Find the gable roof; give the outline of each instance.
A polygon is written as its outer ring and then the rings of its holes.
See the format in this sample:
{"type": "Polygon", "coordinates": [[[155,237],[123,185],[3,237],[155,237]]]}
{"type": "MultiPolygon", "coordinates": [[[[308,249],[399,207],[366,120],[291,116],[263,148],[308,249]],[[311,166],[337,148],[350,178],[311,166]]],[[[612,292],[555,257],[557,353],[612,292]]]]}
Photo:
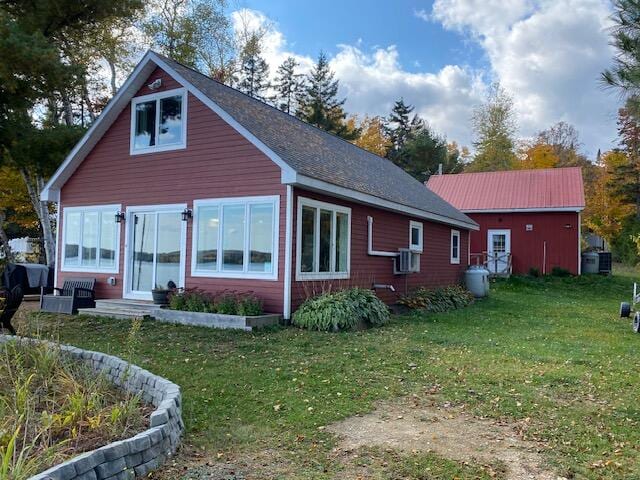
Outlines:
{"type": "Polygon", "coordinates": [[[193,95],[214,111],[276,163],[282,169],[282,182],[314,190],[439,222],[476,230],[477,223],[425,187],[418,181],[388,160],[373,154],[219,82],[159,54],[149,51],[117,94],[109,103],[98,119],[47,184],[42,194],[42,199],[55,200],[55,194],[64,184],[138,90],[155,67],[160,67],[185,87],[193,95]]]}
{"type": "Polygon", "coordinates": [[[583,180],[580,166],[579,167],[560,168],[453,174],[431,176],[427,183],[428,188],[464,212],[499,211],[581,211],[585,206],[583,180]]]}

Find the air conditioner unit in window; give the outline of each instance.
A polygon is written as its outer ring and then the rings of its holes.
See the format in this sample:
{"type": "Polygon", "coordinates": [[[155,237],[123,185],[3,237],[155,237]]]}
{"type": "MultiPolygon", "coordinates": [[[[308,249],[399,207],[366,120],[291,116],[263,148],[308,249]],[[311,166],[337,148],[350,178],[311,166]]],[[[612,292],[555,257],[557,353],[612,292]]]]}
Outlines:
{"type": "Polygon", "coordinates": [[[394,258],[394,274],[405,274],[419,272],[420,270],[420,253],[415,252],[408,249],[399,249],[398,256],[394,258]]]}

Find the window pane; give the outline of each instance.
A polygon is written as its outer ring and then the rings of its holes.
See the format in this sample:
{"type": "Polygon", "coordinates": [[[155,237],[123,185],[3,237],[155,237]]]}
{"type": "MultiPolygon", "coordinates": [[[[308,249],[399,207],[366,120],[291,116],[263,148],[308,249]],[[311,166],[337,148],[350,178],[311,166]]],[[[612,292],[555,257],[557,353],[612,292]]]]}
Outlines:
{"type": "Polygon", "coordinates": [[[320,247],[319,256],[319,272],[329,272],[331,269],[331,260],[332,224],[333,212],[326,210],[320,210],[320,228],[319,249],[320,247]]]}
{"type": "Polygon", "coordinates": [[[301,248],[300,256],[301,260],[301,272],[311,272],[315,271],[315,234],[316,208],[304,206],[302,208],[301,248]]]}
{"type": "Polygon", "coordinates": [[[97,260],[98,228],[99,214],[96,212],[85,212],[83,217],[82,240],[82,251],[81,266],[97,266],[97,260]]]}
{"type": "Polygon", "coordinates": [[[117,247],[116,240],[116,228],[117,224],[115,223],[114,216],[106,212],[102,212],[101,217],[100,249],[100,254],[99,263],[100,267],[106,268],[115,267],[115,252],[117,247]]]}
{"type": "Polygon", "coordinates": [[[245,205],[227,205],[223,207],[223,270],[228,271],[243,271],[244,249],[245,205]]]}
{"type": "Polygon", "coordinates": [[[78,265],[79,261],[80,228],[81,216],[80,211],[66,214],[66,219],[64,227],[65,229],[65,257],[64,264],[67,266],[71,266],[78,265]]]}
{"type": "Polygon", "coordinates": [[[456,259],[459,257],[459,237],[457,234],[452,236],[452,257],[456,259]]]}
{"type": "Polygon", "coordinates": [[[198,222],[197,255],[197,269],[215,272],[217,269],[219,224],[219,208],[216,206],[212,207],[200,207],[197,214],[198,222]]]}
{"type": "Polygon", "coordinates": [[[180,282],[181,233],[182,226],[181,213],[176,212],[159,213],[157,218],[158,228],[157,248],[156,257],[156,275],[155,286],[161,288],[167,288],[169,283],[172,282],[177,286],[180,282]]]}
{"type": "Polygon", "coordinates": [[[272,272],[273,234],[273,205],[269,204],[262,205],[250,205],[250,251],[249,270],[256,272],[272,272]]]}
{"type": "Polygon", "coordinates": [[[412,227],[411,232],[411,245],[414,246],[419,246],[420,244],[420,229],[416,227],[412,227]]]}
{"type": "Polygon", "coordinates": [[[181,115],[182,103],[182,95],[160,99],[160,123],[158,144],[165,145],[181,143],[182,139],[182,119],[181,115]]]}
{"type": "Polygon", "coordinates": [[[155,230],[155,220],[156,216],[153,212],[146,214],[139,214],[134,216],[134,224],[133,241],[134,249],[132,261],[131,289],[134,291],[150,291],[154,287],[153,282],[153,278],[155,230]]]}
{"type": "Polygon", "coordinates": [[[156,101],[155,101],[144,102],[136,104],[135,111],[135,129],[134,148],[144,148],[156,145],[155,138],[156,108],[156,101]]]}
{"type": "Polygon", "coordinates": [[[336,213],[336,249],[335,272],[346,272],[348,269],[347,261],[348,245],[348,215],[344,213],[336,213]]]}

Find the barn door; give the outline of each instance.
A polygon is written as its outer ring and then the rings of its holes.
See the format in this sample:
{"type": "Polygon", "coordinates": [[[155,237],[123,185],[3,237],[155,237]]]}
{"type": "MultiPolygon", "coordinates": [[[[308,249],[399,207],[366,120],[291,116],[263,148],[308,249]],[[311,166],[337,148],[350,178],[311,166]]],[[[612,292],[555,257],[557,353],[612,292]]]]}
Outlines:
{"type": "Polygon", "coordinates": [[[509,259],[511,252],[510,230],[488,230],[487,249],[487,267],[491,273],[495,274],[508,273],[509,266],[510,262],[509,259]]]}

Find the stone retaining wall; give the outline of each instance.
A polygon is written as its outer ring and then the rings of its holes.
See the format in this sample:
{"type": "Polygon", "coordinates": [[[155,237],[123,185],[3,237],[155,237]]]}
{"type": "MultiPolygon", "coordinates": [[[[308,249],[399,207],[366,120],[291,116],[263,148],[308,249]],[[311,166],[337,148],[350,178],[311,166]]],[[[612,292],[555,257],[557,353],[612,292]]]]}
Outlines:
{"type": "MultiPolygon", "coordinates": [[[[84,453],[34,476],[29,480],[117,480],[132,479],[144,476],[164,463],[167,457],[176,452],[184,427],[181,413],[182,405],[180,386],[116,357],[99,352],[83,350],[72,346],[60,345],[49,342],[18,337],[18,341],[23,341],[47,343],[75,358],[88,363],[96,372],[104,374],[115,384],[128,391],[136,394],[141,392],[143,401],[153,404],[157,409],[150,414],[150,429],[124,440],[117,441],[92,451],[84,453]]],[[[0,335],[0,344],[16,338],[16,337],[0,335]]]]}

